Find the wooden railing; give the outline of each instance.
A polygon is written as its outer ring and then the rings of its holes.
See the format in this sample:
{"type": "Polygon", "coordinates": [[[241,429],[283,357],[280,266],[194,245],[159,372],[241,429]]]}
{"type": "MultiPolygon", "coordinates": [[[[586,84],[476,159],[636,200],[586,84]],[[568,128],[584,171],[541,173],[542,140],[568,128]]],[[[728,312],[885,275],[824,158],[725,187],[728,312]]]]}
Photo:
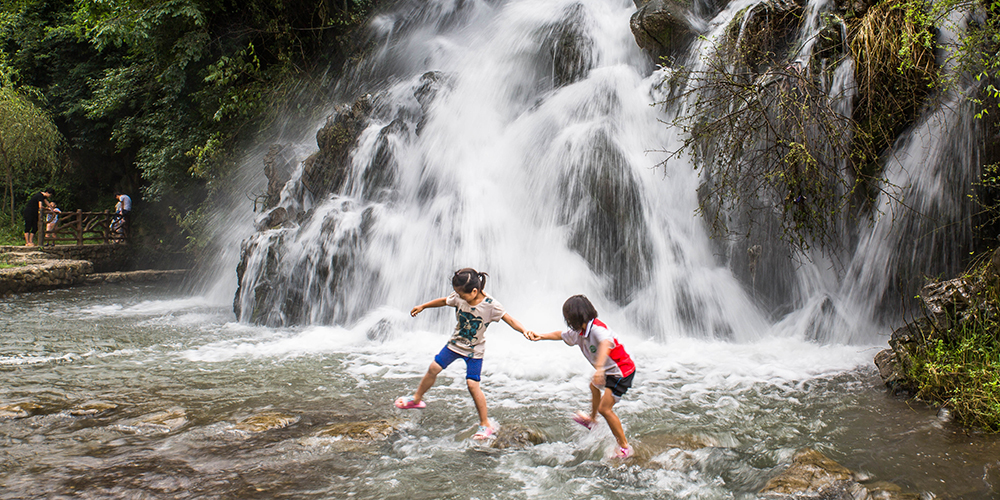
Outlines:
{"type": "Polygon", "coordinates": [[[41,246],[47,244],[70,244],[83,245],[89,242],[94,243],[124,243],[128,240],[129,226],[128,215],[117,214],[109,211],[97,212],[84,212],[80,210],[73,212],[55,212],[41,207],[39,215],[39,228],[37,245],[41,246]],[[53,228],[49,230],[46,218],[50,215],[57,215],[58,219],[53,228]]]}

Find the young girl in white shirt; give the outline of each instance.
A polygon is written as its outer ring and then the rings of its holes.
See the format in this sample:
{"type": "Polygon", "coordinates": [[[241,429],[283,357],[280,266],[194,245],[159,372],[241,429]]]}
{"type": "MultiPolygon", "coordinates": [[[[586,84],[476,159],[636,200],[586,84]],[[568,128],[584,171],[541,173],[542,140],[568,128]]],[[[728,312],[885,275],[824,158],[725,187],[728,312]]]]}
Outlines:
{"type": "Polygon", "coordinates": [[[604,323],[597,319],[598,314],[591,302],[583,295],[576,295],[566,300],[562,309],[569,330],[544,333],[529,332],[529,339],[534,340],[562,340],[569,345],[578,345],[586,358],[596,368],[590,387],[592,394],[592,407],[589,415],[579,411],[574,415],[573,420],[589,429],[593,428],[598,412],[605,418],[617,442],[616,457],[624,459],[632,456],[633,450],[629,445],[620,420],[612,408],[631,386],[636,367],[631,358],[610,329],[604,323]]]}
{"type": "Polygon", "coordinates": [[[399,397],[394,404],[399,409],[421,409],[427,407],[422,398],[434,383],[438,374],[455,360],[464,359],[467,368],[466,379],[468,389],[473,399],[479,418],[479,427],[473,439],[487,439],[497,431],[488,420],[486,400],[480,384],[482,361],[485,350],[485,330],[490,323],[502,320],[528,339],[528,333],[520,322],[508,315],[501,304],[483,292],[487,274],[465,267],[452,276],[453,293],[446,297],[438,298],[417,306],[411,310],[411,316],[415,316],[425,309],[447,306],[455,307],[457,322],[454,332],[446,345],[435,357],[412,397],[399,397]]]}

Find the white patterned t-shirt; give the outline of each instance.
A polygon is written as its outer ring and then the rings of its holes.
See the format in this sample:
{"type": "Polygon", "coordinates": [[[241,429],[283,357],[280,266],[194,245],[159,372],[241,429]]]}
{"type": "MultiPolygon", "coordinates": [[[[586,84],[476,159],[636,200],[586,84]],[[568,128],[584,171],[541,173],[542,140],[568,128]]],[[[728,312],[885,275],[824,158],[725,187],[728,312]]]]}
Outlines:
{"type": "Polygon", "coordinates": [[[505,315],[505,307],[488,295],[478,304],[473,307],[454,292],[446,298],[446,304],[456,308],[456,315],[457,323],[453,334],[448,343],[449,349],[463,356],[468,356],[474,358],[482,358],[485,351],[485,332],[489,323],[498,321],[505,315]]]}

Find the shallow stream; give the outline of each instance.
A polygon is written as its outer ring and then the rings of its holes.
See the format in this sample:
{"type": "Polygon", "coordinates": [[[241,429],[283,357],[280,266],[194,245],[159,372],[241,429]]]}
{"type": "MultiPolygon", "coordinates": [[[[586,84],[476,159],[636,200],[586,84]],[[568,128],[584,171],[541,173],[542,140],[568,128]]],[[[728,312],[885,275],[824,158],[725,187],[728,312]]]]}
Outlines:
{"type": "MultiPolygon", "coordinates": [[[[266,328],[235,323],[229,305],[150,286],[103,285],[12,297],[0,303],[0,407],[21,404],[25,414],[0,417],[0,498],[581,498],[750,499],[802,447],[812,447],[873,481],[890,481],[908,490],[951,499],[983,499],[1000,495],[1000,441],[992,437],[962,434],[932,409],[887,395],[870,360],[880,347],[822,345],[788,338],[745,343],[682,339],[655,342],[634,331],[618,332],[639,365],[635,385],[617,408],[628,434],[644,460],[626,464],[607,457],[613,440],[605,425],[589,432],[569,421],[570,412],[585,408],[589,367],[577,350],[556,342],[530,343],[501,323],[490,326],[483,382],[492,417],[501,425],[525,426],[543,433],[546,442],[522,449],[486,450],[468,440],[477,421],[458,366],[447,369],[427,396],[427,410],[403,412],[392,407],[393,398],[411,392],[433,356],[446,341],[448,312],[439,309],[442,329],[399,331],[378,339],[363,321],[353,330],[334,327],[266,328]],[[336,423],[385,420],[397,429],[386,438],[366,441],[322,436],[321,430],[336,423]],[[236,424],[255,416],[278,414],[291,418],[288,425],[258,432],[242,430],[236,424]],[[672,444],[685,440],[711,444],[691,452],[672,444]]],[[[537,330],[560,328],[558,316],[520,319],[537,330]]]]}

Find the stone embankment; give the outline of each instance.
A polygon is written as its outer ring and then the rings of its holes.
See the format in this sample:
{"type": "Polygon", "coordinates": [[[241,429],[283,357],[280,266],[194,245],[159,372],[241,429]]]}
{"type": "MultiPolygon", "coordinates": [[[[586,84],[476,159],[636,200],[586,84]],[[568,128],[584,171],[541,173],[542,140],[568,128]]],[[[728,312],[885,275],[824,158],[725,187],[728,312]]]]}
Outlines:
{"type": "Polygon", "coordinates": [[[83,246],[27,247],[0,247],[0,290],[0,297],[16,294],[89,284],[127,282],[144,282],[182,279],[186,274],[186,270],[155,270],[95,272],[115,269],[124,259],[126,250],[123,245],[87,245],[83,246]]]}

